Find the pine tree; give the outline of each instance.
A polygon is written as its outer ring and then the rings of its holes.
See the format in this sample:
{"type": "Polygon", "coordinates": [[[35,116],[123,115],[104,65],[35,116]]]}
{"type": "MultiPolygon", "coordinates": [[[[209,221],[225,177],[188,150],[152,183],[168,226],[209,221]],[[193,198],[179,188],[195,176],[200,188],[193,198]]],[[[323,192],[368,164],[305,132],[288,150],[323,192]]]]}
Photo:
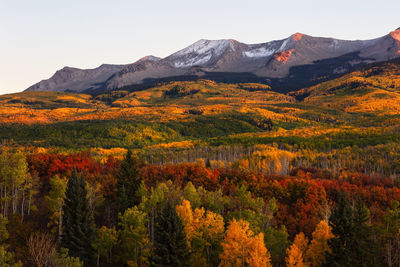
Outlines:
{"type": "Polygon", "coordinates": [[[376,266],[376,264],[379,260],[375,254],[371,249],[376,249],[376,242],[374,241],[372,228],[368,225],[369,217],[369,211],[364,204],[361,199],[358,199],[354,208],[350,204],[347,196],[343,194],[344,195],[340,195],[338,203],[330,219],[330,223],[334,237],[328,241],[331,252],[326,255],[325,262],[325,266],[376,266]]]}
{"type": "Polygon", "coordinates": [[[391,208],[387,209],[386,213],[383,217],[384,226],[382,236],[383,240],[383,245],[385,253],[385,259],[387,266],[391,267],[400,265],[400,257],[397,256],[400,255],[400,205],[399,201],[393,200],[391,208]]]}
{"type": "Polygon", "coordinates": [[[332,228],[332,233],[334,234],[334,238],[330,239],[328,242],[331,252],[326,254],[325,262],[325,266],[333,266],[337,267],[342,266],[350,266],[351,258],[351,252],[349,246],[352,242],[353,220],[352,208],[346,195],[340,194],[336,207],[333,212],[330,218],[330,225],[332,228]]]}
{"type": "Polygon", "coordinates": [[[380,259],[378,259],[378,253],[376,253],[379,249],[375,240],[372,226],[369,225],[369,211],[361,199],[358,199],[353,210],[354,223],[353,238],[354,242],[353,244],[354,250],[353,255],[353,259],[358,266],[376,266],[380,259]]]}
{"type": "Polygon", "coordinates": [[[121,164],[119,172],[117,176],[118,182],[117,181],[118,208],[120,213],[124,213],[125,210],[132,207],[140,204],[141,200],[140,189],[143,182],[140,176],[139,170],[140,164],[137,158],[133,156],[131,151],[129,149],[127,153],[121,164]]]}
{"type": "Polygon", "coordinates": [[[154,249],[151,259],[151,266],[188,266],[188,257],[189,253],[188,246],[183,224],[181,220],[177,214],[175,209],[171,203],[168,203],[157,216],[155,230],[155,236],[153,245],[154,249]]]}
{"type": "Polygon", "coordinates": [[[93,259],[94,251],[91,245],[94,239],[95,233],[95,229],[93,215],[88,203],[87,196],[86,183],[83,176],[77,174],[76,170],[74,170],[72,175],[68,181],[63,209],[63,225],[62,246],[68,249],[71,256],[79,258],[84,261],[86,267],[92,265],[93,259]]]}

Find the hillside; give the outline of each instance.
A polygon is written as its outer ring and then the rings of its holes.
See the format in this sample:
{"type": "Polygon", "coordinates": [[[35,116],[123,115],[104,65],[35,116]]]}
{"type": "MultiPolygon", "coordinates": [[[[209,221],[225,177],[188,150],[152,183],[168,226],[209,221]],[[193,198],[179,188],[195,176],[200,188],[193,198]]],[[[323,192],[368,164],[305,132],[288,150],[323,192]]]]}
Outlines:
{"type": "Polygon", "coordinates": [[[251,83],[227,84],[205,80],[161,83],[151,88],[128,90],[115,90],[107,93],[93,95],[56,92],[27,92],[0,96],[0,135],[3,141],[33,147],[50,149],[55,151],[72,149],[76,151],[97,147],[103,149],[132,148],[150,153],[155,146],[179,150],[197,147],[216,147],[228,145],[251,146],[262,144],[277,144],[281,147],[299,145],[321,149],[330,148],[342,148],[356,144],[363,147],[373,144],[386,144],[399,140],[399,73],[400,65],[398,60],[370,65],[338,78],[295,92],[284,94],[275,92],[267,85],[251,83]]]}
{"type": "Polygon", "coordinates": [[[347,112],[357,113],[386,114],[394,115],[399,113],[400,109],[400,60],[393,60],[388,62],[372,65],[358,70],[333,80],[321,83],[315,86],[292,93],[297,99],[308,105],[316,105],[336,109],[347,112]]]}

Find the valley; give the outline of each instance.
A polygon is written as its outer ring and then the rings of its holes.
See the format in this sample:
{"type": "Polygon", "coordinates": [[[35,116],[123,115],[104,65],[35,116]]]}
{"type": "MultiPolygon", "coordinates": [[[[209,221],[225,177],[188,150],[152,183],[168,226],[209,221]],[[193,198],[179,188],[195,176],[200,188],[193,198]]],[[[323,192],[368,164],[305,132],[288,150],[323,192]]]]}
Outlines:
{"type": "Polygon", "coordinates": [[[47,79],[33,85],[23,92],[0,95],[0,266],[76,267],[145,266],[293,267],[346,266],[398,266],[400,262],[400,86],[400,28],[377,39],[352,41],[315,37],[297,33],[285,39],[257,44],[246,44],[231,39],[217,40],[201,40],[164,58],[148,56],[128,65],[104,64],[94,69],[63,68],[47,79]]]}

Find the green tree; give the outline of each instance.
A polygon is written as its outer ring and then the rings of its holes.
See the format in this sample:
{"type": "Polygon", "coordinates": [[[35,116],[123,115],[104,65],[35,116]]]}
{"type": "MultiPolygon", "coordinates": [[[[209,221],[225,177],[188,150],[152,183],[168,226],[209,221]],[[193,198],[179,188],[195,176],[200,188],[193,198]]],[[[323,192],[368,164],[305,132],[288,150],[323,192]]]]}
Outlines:
{"type": "Polygon", "coordinates": [[[10,214],[17,214],[21,216],[22,221],[26,213],[29,215],[31,207],[33,192],[33,181],[31,176],[28,171],[28,165],[24,154],[20,152],[13,152],[3,151],[0,155],[0,190],[2,193],[0,199],[0,211],[6,218],[10,214]]]}
{"type": "Polygon", "coordinates": [[[159,183],[155,188],[151,188],[148,197],[145,193],[139,206],[139,209],[146,212],[148,215],[148,226],[147,226],[149,234],[150,241],[154,244],[155,220],[156,216],[164,206],[166,202],[171,202],[175,203],[179,199],[182,197],[180,188],[176,187],[172,182],[173,181],[168,180],[167,182],[163,183],[159,183]]]}
{"type": "Polygon", "coordinates": [[[13,253],[7,251],[4,246],[0,246],[0,266],[5,267],[22,267],[22,263],[20,262],[15,262],[13,253]]]}
{"type": "Polygon", "coordinates": [[[95,250],[96,250],[97,260],[97,266],[99,266],[100,258],[101,257],[105,257],[108,264],[109,265],[111,264],[112,254],[112,250],[115,245],[116,245],[117,241],[117,231],[113,228],[107,228],[106,226],[102,226],[101,228],[97,230],[97,233],[94,241],[92,245],[95,250]]]}
{"type": "Polygon", "coordinates": [[[377,249],[375,240],[374,241],[372,228],[368,225],[369,217],[369,211],[364,204],[361,199],[358,199],[354,207],[351,206],[348,197],[344,194],[340,194],[339,197],[338,202],[330,218],[330,224],[334,237],[328,241],[331,252],[327,253],[324,266],[375,266],[378,260],[374,254],[373,249],[377,249]]]}
{"type": "Polygon", "coordinates": [[[79,257],[88,267],[93,261],[93,257],[94,253],[92,245],[95,234],[95,229],[93,215],[88,202],[87,196],[86,183],[83,176],[77,174],[76,170],[74,170],[72,175],[68,181],[63,209],[63,225],[62,246],[69,249],[69,254],[74,257],[79,257]]]}
{"type": "Polygon", "coordinates": [[[155,239],[153,245],[154,249],[150,264],[152,266],[187,266],[189,253],[188,246],[183,224],[172,204],[169,201],[168,203],[157,216],[155,230],[155,239]]]}
{"type": "Polygon", "coordinates": [[[285,227],[286,226],[282,226],[278,228],[268,227],[265,231],[265,245],[270,253],[271,253],[271,260],[274,265],[279,266],[283,266],[285,261],[286,249],[289,247],[290,243],[289,239],[289,235],[285,227]]]}
{"type": "Polygon", "coordinates": [[[138,159],[132,155],[132,153],[129,149],[126,155],[121,164],[119,172],[117,176],[117,186],[118,206],[119,212],[123,213],[127,209],[140,204],[142,196],[140,193],[143,182],[140,176],[140,164],[138,159]]]}
{"type": "Polygon", "coordinates": [[[383,217],[383,231],[382,235],[384,252],[384,256],[388,267],[399,266],[400,260],[400,203],[397,201],[393,201],[391,208],[386,210],[386,213],[383,217]]]}
{"type": "Polygon", "coordinates": [[[369,224],[370,218],[370,212],[361,199],[358,199],[353,209],[354,225],[353,229],[354,236],[353,238],[354,242],[353,259],[357,266],[375,266],[381,261],[379,253],[376,253],[379,249],[376,239],[374,235],[374,228],[369,224]]]}
{"type": "Polygon", "coordinates": [[[119,229],[118,233],[120,245],[118,250],[120,257],[121,261],[126,264],[127,263],[131,266],[143,266],[148,263],[148,258],[150,250],[150,242],[149,242],[146,224],[147,224],[147,215],[145,212],[141,211],[135,205],[135,207],[127,209],[124,213],[119,215],[119,229]]]}
{"type": "Polygon", "coordinates": [[[352,234],[354,222],[353,221],[353,212],[347,196],[344,194],[340,194],[335,208],[330,217],[329,223],[332,228],[332,232],[334,237],[328,241],[329,247],[331,248],[331,252],[326,254],[325,262],[324,266],[351,266],[352,259],[351,258],[352,254],[351,252],[352,234]]]}
{"type": "Polygon", "coordinates": [[[265,244],[267,248],[271,255],[271,260],[275,267],[276,266],[283,266],[285,259],[286,251],[289,245],[290,245],[290,241],[288,239],[288,234],[286,228],[283,226],[279,228],[274,228],[270,227],[266,229],[265,234],[265,244]]]}
{"type": "Polygon", "coordinates": [[[6,241],[9,237],[9,234],[6,227],[8,222],[7,218],[4,218],[0,213],[0,266],[5,267],[22,267],[22,263],[20,262],[16,262],[14,259],[14,254],[11,252],[7,251],[7,246],[6,241]]]}
{"type": "Polygon", "coordinates": [[[55,252],[50,260],[50,266],[53,267],[82,267],[84,266],[82,261],[78,258],[69,256],[68,249],[64,248],[60,248],[60,252],[55,252]]]}
{"type": "Polygon", "coordinates": [[[183,193],[184,199],[188,200],[193,208],[197,208],[200,207],[201,203],[201,199],[199,194],[195,186],[190,182],[188,182],[185,187],[184,186],[183,193]]]}
{"type": "Polygon", "coordinates": [[[58,176],[55,176],[50,179],[49,184],[50,182],[50,187],[49,194],[45,198],[48,204],[50,213],[49,216],[49,220],[48,227],[52,233],[57,233],[60,240],[62,235],[62,211],[67,183],[66,179],[62,179],[58,176]]]}

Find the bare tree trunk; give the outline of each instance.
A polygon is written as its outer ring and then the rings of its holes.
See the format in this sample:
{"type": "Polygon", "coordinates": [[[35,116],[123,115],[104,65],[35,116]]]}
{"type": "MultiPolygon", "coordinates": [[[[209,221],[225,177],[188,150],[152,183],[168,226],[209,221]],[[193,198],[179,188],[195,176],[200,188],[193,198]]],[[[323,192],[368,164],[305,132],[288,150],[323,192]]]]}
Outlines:
{"type": "Polygon", "coordinates": [[[12,193],[11,191],[12,199],[11,207],[12,209],[12,214],[15,214],[16,212],[15,204],[16,200],[15,193],[16,195],[15,190],[15,186],[13,182],[12,187],[12,193]]]}
{"type": "Polygon", "coordinates": [[[24,212],[25,206],[24,208],[25,202],[25,190],[22,190],[22,195],[21,210],[21,223],[23,222],[24,216],[24,212]]]}
{"type": "Polygon", "coordinates": [[[5,218],[6,217],[8,216],[8,211],[7,213],[8,209],[8,200],[7,189],[5,186],[5,201],[3,213],[5,218]]]}
{"type": "Polygon", "coordinates": [[[62,234],[62,207],[60,204],[59,213],[59,217],[58,232],[58,236],[59,242],[61,242],[62,234]]]}
{"type": "Polygon", "coordinates": [[[32,193],[29,194],[28,207],[27,214],[29,217],[31,208],[31,203],[32,193]]]}

